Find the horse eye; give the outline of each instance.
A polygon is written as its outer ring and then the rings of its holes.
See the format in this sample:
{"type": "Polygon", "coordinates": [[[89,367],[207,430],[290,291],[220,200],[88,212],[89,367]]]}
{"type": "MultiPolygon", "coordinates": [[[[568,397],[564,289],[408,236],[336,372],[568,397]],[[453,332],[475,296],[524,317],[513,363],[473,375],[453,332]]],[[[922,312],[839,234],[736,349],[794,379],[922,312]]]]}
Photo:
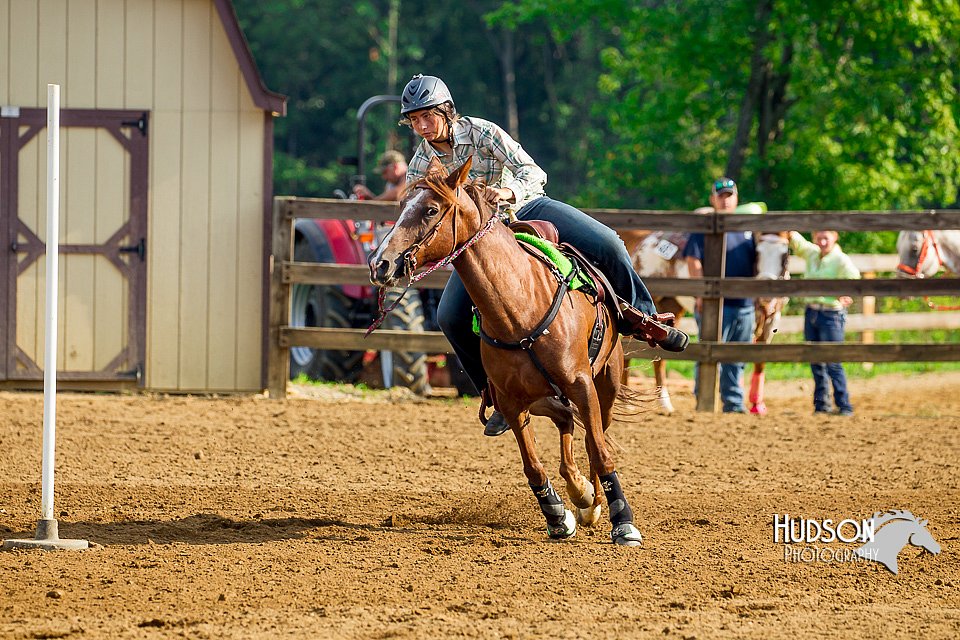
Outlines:
{"type": "Polygon", "coordinates": [[[439,212],[439,208],[435,206],[431,205],[426,209],[425,216],[429,218],[436,216],[439,212]]]}

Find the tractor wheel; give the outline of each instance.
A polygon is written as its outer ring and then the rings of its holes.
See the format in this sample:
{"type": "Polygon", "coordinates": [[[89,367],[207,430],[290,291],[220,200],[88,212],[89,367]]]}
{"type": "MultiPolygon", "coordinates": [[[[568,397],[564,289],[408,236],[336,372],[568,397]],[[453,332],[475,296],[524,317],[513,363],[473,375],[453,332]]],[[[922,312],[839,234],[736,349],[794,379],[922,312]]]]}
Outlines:
{"type": "MultiPolygon", "coordinates": [[[[290,327],[314,327],[351,328],[351,316],[356,302],[334,286],[293,284],[290,327]]],[[[305,347],[291,347],[290,352],[290,369],[291,379],[303,374],[312,379],[317,379],[346,382],[354,382],[362,369],[363,351],[322,350],[305,347]]],[[[313,253],[307,241],[302,239],[295,244],[295,261],[315,261],[313,253]]]]}
{"type": "MultiPolygon", "coordinates": [[[[427,354],[420,352],[391,352],[393,385],[407,387],[419,395],[426,395],[430,390],[427,361],[427,354]]],[[[405,296],[403,300],[384,320],[382,327],[386,329],[396,329],[424,333],[424,313],[420,298],[412,291],[405,296]]],[[[400,294],[400,290],[390,289],[383,304],[388,307],[400,294]]]]}

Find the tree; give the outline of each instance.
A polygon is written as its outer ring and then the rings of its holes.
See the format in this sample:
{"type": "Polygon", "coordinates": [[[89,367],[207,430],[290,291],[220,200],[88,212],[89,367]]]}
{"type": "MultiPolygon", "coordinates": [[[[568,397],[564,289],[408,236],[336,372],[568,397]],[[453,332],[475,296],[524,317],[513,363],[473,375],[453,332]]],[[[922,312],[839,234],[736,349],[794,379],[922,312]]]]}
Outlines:
{"type": "Polygon", "coordinates": [[[960,6],[956,0],[929,2],[753,0],[623,3],[610,0],[523,0],[501,10],[495,18],[513,24],[545,19],[558,34],[572,34],[588,17],[619,31],[619,38],[601,53],[605,71],[596,79],[603,96],[594,109],[606,127],[591,131],[590,180],[583,193],[586,203],[686,209],[705,200],[705,184],[716,175],[729,174],[740,182],[745,197],[767,201],[771,209],[907,208],[955,203],[960,153],[958,146],[960,6]]]}

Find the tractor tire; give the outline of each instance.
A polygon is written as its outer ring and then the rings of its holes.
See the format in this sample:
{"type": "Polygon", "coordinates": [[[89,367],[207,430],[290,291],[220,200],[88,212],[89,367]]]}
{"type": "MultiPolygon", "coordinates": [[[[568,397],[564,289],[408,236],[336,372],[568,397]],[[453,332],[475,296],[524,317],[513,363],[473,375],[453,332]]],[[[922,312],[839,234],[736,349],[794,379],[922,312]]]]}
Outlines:
{"type": "MultiPolygon", "coordinates": [[[[326,285],[293,284],[290,320],[291,327],[310,327],[351,328],[351,318],[356,301],[345,295],[339,287],[326,285]]],[[[291,347],[290,352],[290,374],[292,379],[304,375],[313,380],[337,381],[350,383],[355,382],[362,368],[363,351],[322,350],[305,347],[291,347]]],[[[304,238],[296,242],[294,256],[295,261],[317,261],[309,244],[304,238]]]]}
{"type": "MultiPolygon", "coordinates": [[[[427,354],[422,352],[392,352],[392,373],[394,385],[408,388],[418,395],[427,395],[431,390],[428,373],[427,354]]],[[[414,292],[409,292],[402,301],[384,320],[382,327],[386,329],[396,329],[424,333],[424,312],[419,296],[414,292]]],[[[400,290],[390,289],[383,304],[388,307],[400,294],[400,290]]]]}

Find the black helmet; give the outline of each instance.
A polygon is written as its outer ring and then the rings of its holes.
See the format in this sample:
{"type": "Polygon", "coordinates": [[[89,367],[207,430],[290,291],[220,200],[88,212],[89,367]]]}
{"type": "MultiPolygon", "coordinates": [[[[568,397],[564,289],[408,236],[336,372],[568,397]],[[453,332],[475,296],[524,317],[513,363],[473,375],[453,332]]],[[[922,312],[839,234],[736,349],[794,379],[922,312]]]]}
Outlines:
{"type": "Polygon", "coordinates": [[[452,95],[446,85],[440,78],[433,76],[425,76],[417,73],[406,85],[401,95],[401,115],[407,113],[432,107],[448,102],[453,103],[452,95]]]}

